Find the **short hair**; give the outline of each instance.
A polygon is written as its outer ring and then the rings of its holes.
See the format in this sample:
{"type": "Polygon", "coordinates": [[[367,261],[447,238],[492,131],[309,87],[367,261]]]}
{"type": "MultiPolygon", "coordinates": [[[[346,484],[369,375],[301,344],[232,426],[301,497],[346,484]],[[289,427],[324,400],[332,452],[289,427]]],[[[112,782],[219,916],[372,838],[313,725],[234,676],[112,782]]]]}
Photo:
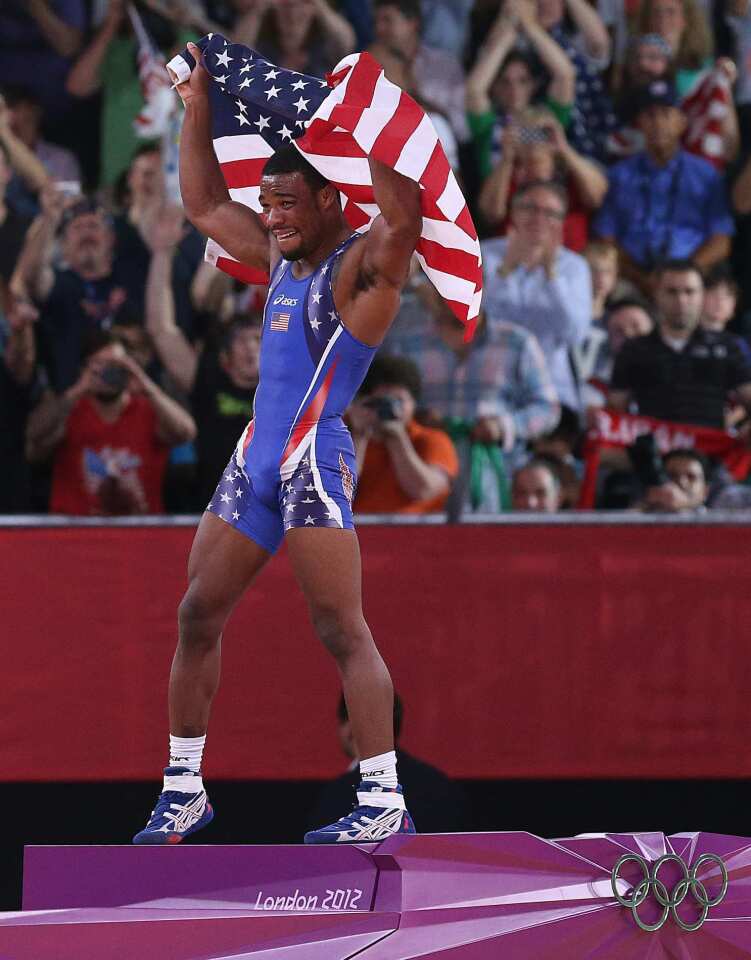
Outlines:
{"type": "Polygon", "coordinates": [[[727,286],[731,292],[733,296],[738,297],[740,293],[739,285],[736,279],[729,261],[720,261],[708,270],[704,278],[705,289],[710,290],[722,285],[727,286]]]}
{"type": "Polygon", "coordinates": [[[512,485],[515,481],[519,474],[531,469],[542,469],[548,472],[552,479],[556,490],[560,491],[562,485],[560,476],[558,470],[558,463],[554,458],[541,455],[531,458],[525,463],[514,471],[512,481],[512,485]]]}
{"type": "Polygon", "coordinates": [[[375,358],[364,381],[361,392],[365,394],[369,393],[383,385],[405,387],[417,403],[419,401],[422,389],[421,377],[418,369],[414,362],[408,358],[386,353],[378,353],[375,358]]]}
{"type": "Polygon", "coordinates": [[[30,88],[22,84],[12,84],[4,84],[0,92],[9,107],[13,107],[20,103],[26,103],[41,109],[41,103],[35,92],[30,88]]]}
{"type": "Polygon", "coordinates": [[[590,257],[597,257],[604,258],[618,262],[618,248],[612,243],[600,240],[589,241],[583,252],[585,258],[590,257]]]}
{"type": "Polygon", "coordinates": [[[643,310],[654,323],[654,317],[652,313],[652,309],[648,302],[642,298],[637,296],[624,296],[612,302],[608,305],[607,312],[609,316],[622,309],[635,308],[643,310]]]}
{"type": "Polygon", "coordinates": [[[689,259],[667,259],[659,262],[656,267],[655,272],[656,281],[660,282],[666,273],[695,273],[703,283],[704,278],[700,267],[693,261],[689,259]]]}
{"type": "Polygon", "coordinates": [[[218,348],[219,352],[226,352],[230,350],[237,336],[245,330],[261,330],[263,322],[263,315],[259,313],[254,314],[237,314],[231,318],[229,322],[221,332],[218,342],[218,348]]]}
{"type": "Polygon", "coordinates": [[[422,22],[422,12],[420,0],[373,0],[373,8],[374,12],[384,7],[396,7],[402,15],[409,19],[417,20],[422,22]]]}
{"type": "MultiPolygon", "coordinates": [[[[394,741],[398,740],[401,732],[403,717],[403,703],[396,691],[394,691],[393,708],[393,725],[394,741]]],[[[337,706],[337,718],[340,724],[348,721],[349,717],[345,699],[342,693],[337,706]]]]}
{"type": "Polygon", "coordinates": [[[535,63],[528,53],[518,49],[513,49],[504,59],[499,68],[496,75],[496,79],[501,76],[508,66],[518,63],[526,67],[534,82],[536,78],[535,63]]]}
{"type": "Polygon", "coordinates": [[[662,457],[663,465],[667,465],[671,460],[675,460],[681,458],[690,460],[699,464],[702,470],[705,482],[709,484],[710,476],[710,462],[702,453],[694,448],[673,448],[662,457]]]}
{"type": "Polygon", "coordinates": [[[295,173],[300,173],[312,191],[317,193],[331,183],[310,164],[293,144],[289,143],[279,148],[267,160],[263,168],[262,177],[295,173]]]}
{"type": "Polygon", "coordinates": [[[557,181],[551,180],[533,180],[523,184],[516,190],[511,199],[511,205],[512,209],[516,206],[530,193],[535,190],[544,189],[556,196],[561,203],[564,216],[568,213],[568,196],[566,191],[557,181]]]}

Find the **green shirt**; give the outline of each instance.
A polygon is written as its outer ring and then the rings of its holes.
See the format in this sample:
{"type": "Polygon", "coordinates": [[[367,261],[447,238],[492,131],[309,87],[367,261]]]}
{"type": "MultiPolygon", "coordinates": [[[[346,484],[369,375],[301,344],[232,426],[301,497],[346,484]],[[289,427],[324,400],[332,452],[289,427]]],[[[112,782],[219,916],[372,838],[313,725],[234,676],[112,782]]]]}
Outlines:
{"type": "MultiPolygon", "coordinates": [[[[468,124],[474,144],[478,167],[478,172],[483,179],[489,175],[493,167],[493,143],[495,130],[499,123],[499,115],[493,108],[481,113],[467,113],[468,124]]],[[[550,110],[565,130],[569,123],[573,105],[564,105],[549,97],[545,97],[541,104],[550,110]]]]}
{"type": "MultiPolygon", "coordinates": [[[[102,101],[101,160],[100,181],[103,186],[112,186],[127,168],[138,146],[145,141],[135,133],[133,122],[144,104],[137,68],[137,45],[134,37],[117,35],[112,41],[102,66],[102,101]]],[[[186,43],[197,39],[194,32],[182,30],[177,39],[182,50],[186,43]]]]}

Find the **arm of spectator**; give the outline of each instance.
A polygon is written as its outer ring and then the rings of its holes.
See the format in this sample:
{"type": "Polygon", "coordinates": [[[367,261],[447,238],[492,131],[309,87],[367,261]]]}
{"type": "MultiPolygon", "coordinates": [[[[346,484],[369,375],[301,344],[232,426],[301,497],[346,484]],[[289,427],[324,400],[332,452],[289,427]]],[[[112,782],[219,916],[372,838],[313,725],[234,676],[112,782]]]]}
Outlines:
{"type": "Polygon", "coordinates": [[[576,71],[572,63],[561,47],[539,23],[537,19],[535,3],[530,0],[513,0],[513,8],[517,13],[520,26],[525,33],[533,48],[551,76],[547,91],[549,96],[559,104],[569,106],[573,104],[575,96],[576,71]]]}
{"type": "Polygon", "coordinates": [[[41,462],[47,460],[64,439],[68,418],[75,405],[90,390],[93,375],[91,367],[87,365],[83,369],[78,381],[60,396],[48,389],[27,419],[25,450],[27,460],[32,463],[41,462]]]}
{"type": "Polygon", "coordinates": [[[225,298],[232,290],[232,278],[204,260],[200,263],[191,283],[190,294],[192,303],[195,309],[200,312],[207,312],[218,315],[223,315],[225,298]]]}
{"type": "Polygon", "coordinates": [[[560,405],[544,354],[536,337],[531,333],[527,336],[521,352],[517,375],[519,379],[520,389],[518,405],[505,416],[512,428],[504,430],[504,449],[509,452],[517,441],[526,442],[553,430],[557,425],[560,414],[560,405]]]}
{"type": "Polygon", "coordinates": [[[151,337],[160,360],[180,390],[189,394],[194,384],[198,365],[196,352],[176,322],[174,298],[172,288],[172,265],[176,249],[183,235],[184,219],[182,208],[170,207],[163,210],[148,238],[152,253],[146,285],[145,300],[145,326],[151,337]]]}
{"type": "Polygon", "coordinates": [[[262,23],[265,15],[271,4],[271,0],[247,0],[243,5],[244,9],[239,14],[230,33],[229,37],[232,42],[239,43],[255,48],[262,23]]]}
{"type": "Polygon", "coordinates": [[[128,354],[114,356],[110,360],[128,371],[138,386],[151,402],[157,418],[158,439],[168,445],[176,445],[192,441],[196,435],[196,425],[191,415],[164,392],[128,354]]]}
{"type": "Polygon", "coordinates": [[[10,162],[11,167],[19,174],[29,188],[35,193],[41,191],[50,181],[46,169],[36,156],[13,132],[10,125],[9,112],[4,98],[0,95],[0,142],[6,149],[10,162]]]}
{"type": "Polygon", "coordinates": [[[76,55],[80,49],[84,35],[80,29],[67,23],[56,14],[47,0],[27,0],[27,11],[36,23],[50,47],[61,57],[70,58],[76,55]]]}
{"type": "Polygon", "coordinates": [[[119,30],[124,17],[125,7],[124,0],[110,0],[105,18],[94,37],[73,65],[66,80],[66,89],[71,95],[81,98],[88,97],[99,89],[101,82],[101,68],[110,45],[119,30]]]}
{"type": "Polygon", "coordinates": [[[566,0],[566,6],[571,17],[584,38],[586,52],[591,59],[602,62],[606,66],[610,58],[611,48],[611,42],[609,33],[602,19],[596,9],[585,0],[566,0]]]}
{"type": "Polygon", "coordinates": [[[562,126],[556,119],[552,117],[546,124],[552,131],[553,141],[562,161],[575,184],[578,195],[584,205],[592,210],[598,209],[605,199],[608,189],[608,181],[606,176],[595,163],[577,152],[569,143],[562,126]]]}
{"type": "Polygon", "coordinates": [[[707,239],[692,255],[691,259],[701,270],[706,271],[717,263],[728,258],[730,253],[731,243],[730,237],[726,234],[714,234],[707,239]]]}
{"type": "Polygon", "coordinates": [[[398,420],[379,423],[379,430],[387,449],[398,484],[410,499],[418,502],[431,500],[446,495],[450,488],[450,477],[443,468],[426,462],[420,457],[409,435],[405,424],[398,420]]]}
{"type": "Polygon", "coordinates": [[[315,11],[317,18],[330,50],[334,55],[337,61],[356,50],[356,36],[353,28],[346,18],[339,13],[325,0],[310,0],[315,11]]]}
{"type": "Polygon", "coordinates": [[[478,207],[489,226],[502,222],[508,213],[509,197],[518,140],[518,128],[512,122],[504,130],[502,136],[502,153],[500,161],[483,182],[478,200],[478,207]]]}
{"type": "Polygon", "coordinates": [[[355,451],[357,475],[362,475],[368,445],[377,421],[374,411],[365,406],[360,399],[355,399],[347,409],[345,418],[351,434],[355,451]]]}
{"type": "Polygon", "coordinates": [[[7,370],[12,379],[20,386],[27,386],[33,379],[36,362],[36,344],[33,326],[38,316],[38,312],[31,304],[21,300],[14,300],[7,316],[10,333],[4,349],[3,359],[7,370]]]}
{"type": "Polygon", "coordinates": [[[471,113],[478,114],[486,112],[492,109],[489,93],[492,84],[504,59],[515,44],[517,34],[515,25],[502,6],[486,40],[478,52],[477,59],[467,77],[465,88],[466,110],[471,113]]]}
{"type": "MultiPolygon", "coordinates": [[[[590,271],[586,261],[579,257],[566,263],[565,269],[556,267],[557,247],[546,263],[549,286],[553,300],[560,312],[559,317],[554,322],[553,338],[555,342],[562,343],[569,347],[574,347],[583,340],[592,324],[592,288],[590,271]]],[[[529,325],[541,340],[550,339],[550,329],[536,331],[529,325]]]]}
{"type": "Polygon", "coordinates": [[[54,272],[52,264],[56,234],[67,200],[62,194],[52,186],[42,193],[42,212],[34,221],[27,232],[10,284],[11,293],[22,298],[31,298],[39,302],[47,301],[54,284],[54,272]]]}
{"type": "Polygon", "coordinates": [[[731,197],[733,208],[736,214],[741,215],[745,215],[751,212],[751,155],[745,163],[741,172],[736,179],[732,188],[731,197]]]}

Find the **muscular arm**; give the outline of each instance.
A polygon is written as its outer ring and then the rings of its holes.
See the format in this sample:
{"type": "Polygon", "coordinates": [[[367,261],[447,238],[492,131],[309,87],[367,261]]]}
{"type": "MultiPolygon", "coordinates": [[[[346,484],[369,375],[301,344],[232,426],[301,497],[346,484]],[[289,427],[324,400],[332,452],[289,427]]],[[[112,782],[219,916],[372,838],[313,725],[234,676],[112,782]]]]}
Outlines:
{"type": "MultiPolygon", "coordinates": [[[[177,87],[185,105],[185,115],[180,141],[179,171],[182,200],[187,217],[199,231],[219,244],[233,257],[246,265],[268,270],[270,259],[270,238],[258,215],[243,204],[233,201],[224,182],[212,142],[208,90],[208,75],[203,67],[198,64],[187,81],[177,87]]],[[[194,45],[189,43],[189,49],[198,62],[201,51],[194,45]]]]}
{"type": "Polygon", "coordinates": [[[353,256],[359,256],[359,263],[352,257],[342,265],[336,291],[336,302],[345,324],[352,334],[368,345],[377,346],[383,339],[398,308],[401,290],[409,274],[410,261],[421,232],[422,222],[419,184],[370,157],[369,162],[375,198],[380,211],[359,249],[353,250],[353,256]]]}

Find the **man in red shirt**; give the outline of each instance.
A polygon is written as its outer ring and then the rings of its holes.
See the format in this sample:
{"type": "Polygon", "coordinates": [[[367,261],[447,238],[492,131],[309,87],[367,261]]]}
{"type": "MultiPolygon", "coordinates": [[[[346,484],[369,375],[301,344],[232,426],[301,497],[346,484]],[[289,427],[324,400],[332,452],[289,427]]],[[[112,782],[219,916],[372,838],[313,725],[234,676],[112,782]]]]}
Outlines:
{"type": "Polygon", "coordinates": [[[419,371],[408,358],[379,354],[373,363],[363,386],[360,400],[352,404],[347,415],[354,441],[359,479],[354,507],[356,513],[428,513],[442,510],[446,504],[452,480],[457,476],[459,468],[457,455],[451,440],[443,430],[420,425],[414,418],[421,385],[419,371]]]}
{"type": "Polygon", "coordinates": [[[60,396],[48,392],[29,418],[26,447],[28,460],[39,461],[54,455],[50,512],[76,515],[110,515],[163,513],[162,484],[170,446],[193,440],[196,427],[190,415],[158,387],[109,333],[98,333],[91,343],[85,364],[77,382],[60,396]]]}

